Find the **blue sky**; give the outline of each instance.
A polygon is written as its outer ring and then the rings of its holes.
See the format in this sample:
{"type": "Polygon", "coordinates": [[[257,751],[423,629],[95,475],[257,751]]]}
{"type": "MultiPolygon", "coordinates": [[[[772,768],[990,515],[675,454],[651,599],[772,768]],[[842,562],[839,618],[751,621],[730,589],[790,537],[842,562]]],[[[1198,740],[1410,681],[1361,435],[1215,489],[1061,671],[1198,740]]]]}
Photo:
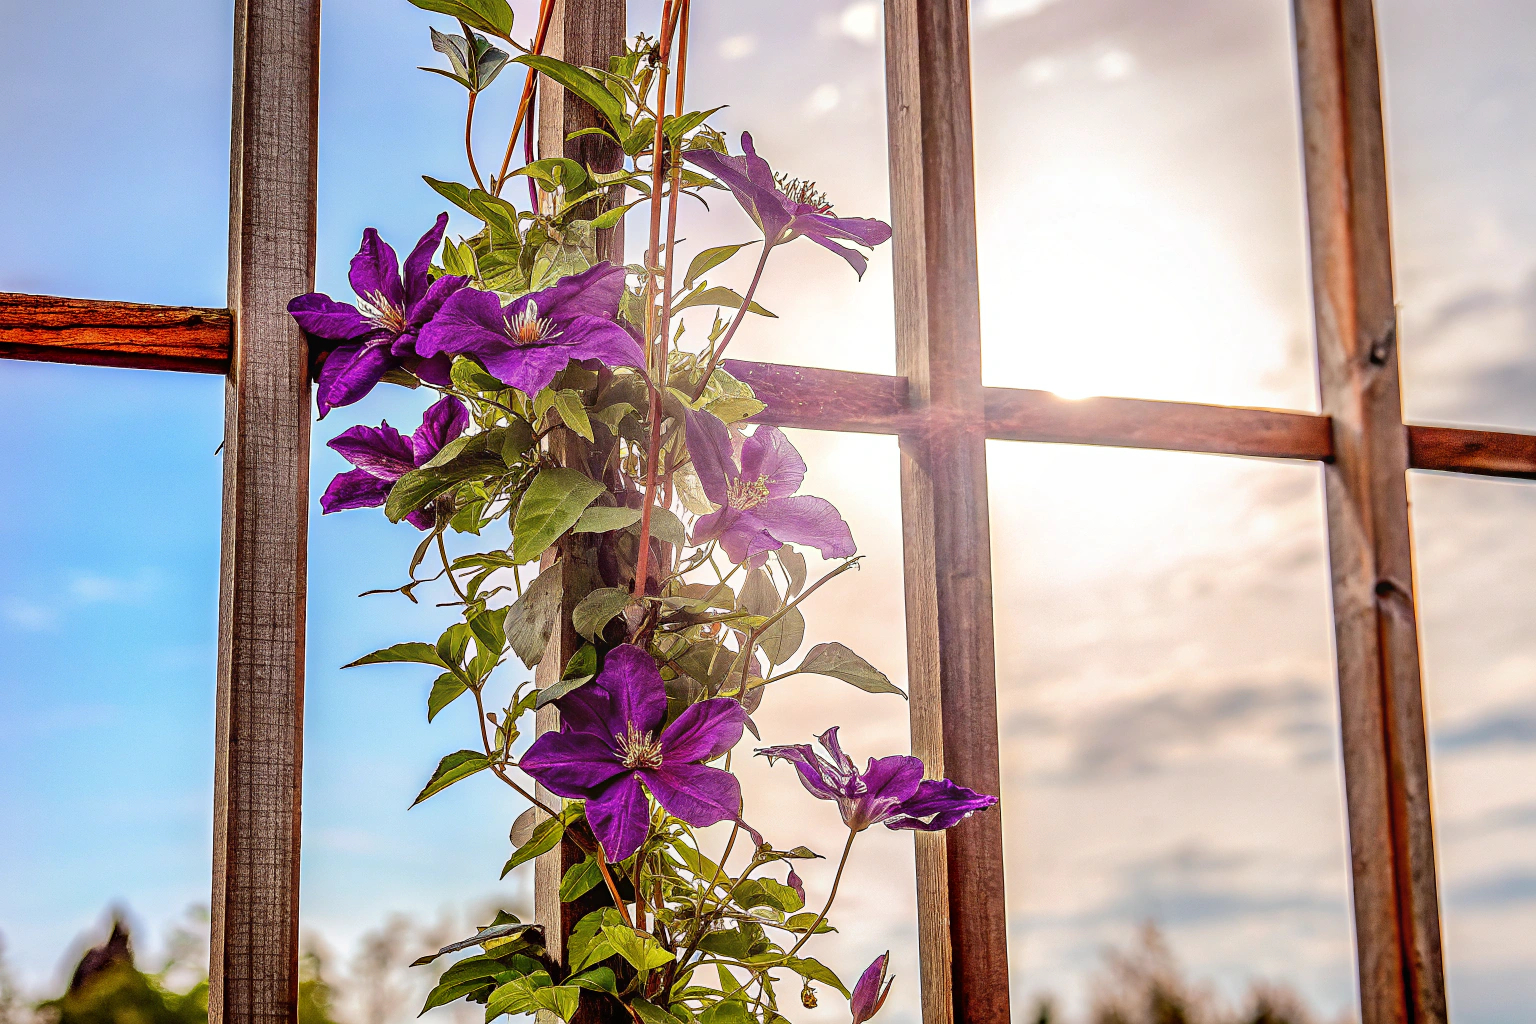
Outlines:
{"type": "MultiPolygon", "coordinates": [[[[1329,1014],[1351,1003],[1353,979],[1318,473],[1315,468],[1193,456],[994,444],[991,448],[1010,906],[1017,1001],[1049,988],[1080,1007],[1101,949],[1159,919],[1190,969],[1231,994],[1256,975],[1293,983],[1329,1014]]],[[[983,0],[974,4],[984,331],[989,382],[1058,390],[1315,409],[1288,19],[1280,0],[983,0]]],[[[10,962],[33,986],[55,979],[72,941],[114,901],[132,908],[150,949],[187,904],[207,900],[222,382],[190,375],[0,362],[0,780],[0,925],[10,962]]],[[[177,304],[223,305],[230,19],[223,5],[157,0],[126,6],[69,0],[48,8],[0,3],[0,289],[177,304]]],[[[1415,419],[1536,429],[1536,177],[1536,75],[1526,59],[1536,20],[1528,6],[1485,0],[1449,11],[1428,0],[1382,0],[1407,411],[1415,419]]],[[[303,924],[344,954],[392,912],[425,922],[522,891],[496,882],[513,805],[488,788],[461,787],[404,812],[437,755],[457,747],[466,719],[424,723],[424,680],[409,669],[336,670],[374,646],[433,633],[434,612],[358,592],[393,582],[415,539],[368,511],[311,520],[303,924]]],[[[1527,485],[1415,476],[1412,483],[1453,1005],[1463,1024],[1514,1024],[1536,998],[1530,936],[1536,909],[1536,644],[1529,631],[1536,497],[1527,485]]],[[[878,9],[866,1],[701,6],[695,25],[694,95],[732,104],[721,124],[749,128],[774,164],[816,179],[846,213],[881,215],[887,209],[878,9]]],[[[321,108],[319,287],[337,293],[364,225],[407,245],[443,206],[417,177],[458,175],[460,111],[448,83],[421,73],[430,18],[399,0],[326,0],[321,108]]],[[[895,445],[884,439],[803,436],[813,491],[836,500],[871,561],[813,620],[902,674],[895,445]]],[[[878,257],[862,285],[811,251],[769,274],[764,294],[781,319],[740,340],[742,355],[887,372],[892,368],[889,262],[878,257]]],[[[915,996],[909,845],[884,838],[860,855],[869,890],[849,902],[836,956],[850,966],[889,946],[915,996]]],[[[802,739],[806,705],[820,727],[842,721],[870,753],[905,746],[904,709],[854,694],[798,690],[764,718],[774,740],[802,739]]],[[[342,466],[322,442],[359,418],[412,425],[422,403],[399,391],[337,413],[315,429],[314,491],[342,466]]],[[[799,817],[797,789],[780,776],[752,774],[748,794],[799,817]]],[[[743,222],[725,216],[684,226],[697,245],[747,238],[743,222]]],[[[506,94],[481,107],[488,151],[506,94]]],[[[806,816],[812,846],[835,842],[828,823],[806,816]]]]}

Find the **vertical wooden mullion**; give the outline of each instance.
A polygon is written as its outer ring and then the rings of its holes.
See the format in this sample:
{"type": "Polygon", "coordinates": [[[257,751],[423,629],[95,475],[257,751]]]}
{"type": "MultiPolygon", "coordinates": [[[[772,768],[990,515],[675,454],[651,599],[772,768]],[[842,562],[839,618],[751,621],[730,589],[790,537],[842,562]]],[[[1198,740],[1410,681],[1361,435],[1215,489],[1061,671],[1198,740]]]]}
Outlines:
{"type": "MultiPolygon", "coordinates": [[[[1000,787],[983,393],[981,371],[967,4],[964,0],[886,0],[886,67],[894,247],[898,372],[908,377],[913,411],[924,426],[900,439],[907,634],[913,748],[930,769],[983,792],[997,794],[1000,787]]],[[[945,833],[916,833],[924,1024],[1008,1024],[1010,1006],[1000,813],[980,815],[945,833]]]]}
{"type": "Polygon", "coordinates": [[[226,383],[209,1014],[212,1024],[297,1020],[300,809],[310,413],[307,344],[286,311],[288,299],[313,288],[319,21],[319,0],[236,0],[231,173],[229,301],[234,321],[233,355],[226,383]]]}
{"type": "MultiPolygon", "coordinates": [[[[544,52],[576,65],[606,67],[608,58],[624,51],[628,10],[624,0],[557,0],[544,52]]],[[[565,156],[602,171],[614,171],[623,165],[624,153],[596,135],[567,139],[569,133],[599,124],[593,108],[547,79],[540,81],[538,140],[540,157],[565,156]]],[[[572,905],[563,903],[558,893],[564,873],[584,855],[568,840],[535,861],[535,918],[544,929],[546,945],[555,957],[563,960],[569,930],[588,912],[610,903],[607,891],[600,887],[572,905]]],[[[597,586],[590,542],[574,534],[562,541],[559,553],[563,587],[561,619],[536,670],[541,687],[555,681],[582,641],[571,625],[571,613],[580,599],[597,586]]],[[[585,995],[572,1024],[617,1024],[630,1018],[613,1000],[585,995]]],[[[623,263],[623,226],[598,233],[597,257],[623,263]]],[[[564,464],[573,465],[588,456],[585,444],[563,432],[551,453],[564,464]]],[[[553,705],[539,710],[536,729],[539,733],[559,729],[559,713],[553,705]]],[[[550,1012],[539,1011],[539,1024],[558,1020],[550,1012]]],[[[540,796],[554,805],[559,800],[540,787],[540,796]]],[[[521,188],[523,180],[513,179],[506,188],[521,188]]]]}
{"type": "Polygon", "coordinates": [[[1323,409],[1332,419],[1335,458],[1324,470],[1358,965],[1364,1024],[1436,1024],[1447,1019],[1407,493],[1408,437],[1402,420],[1382,107],[1372,0],[1295,0],[1295,16],[1320,390],[1323,409]]]}

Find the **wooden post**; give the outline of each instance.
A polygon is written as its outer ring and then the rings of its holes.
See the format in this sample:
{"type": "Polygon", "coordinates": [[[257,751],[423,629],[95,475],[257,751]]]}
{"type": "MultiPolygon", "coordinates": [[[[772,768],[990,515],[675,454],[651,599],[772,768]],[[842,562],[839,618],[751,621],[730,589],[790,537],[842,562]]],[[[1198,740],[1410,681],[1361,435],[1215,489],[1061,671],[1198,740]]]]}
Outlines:
{"type": "Polygon", "coordinates": [[[234,343],[226,390],[209,1015],[211,1024],[291,1023],[297,1020],[300,805],[310,409],[306,342],[284,308],[291,297],[312,289],[314,264],[319,21],[319,0],[237,0],[235,18],[231,185],[229,298],[234,320],[234,343]]]}
{"type": "MultiPolygon", "coordinates": [[[[606,67],[608,58],[623,52],[626,30],[625,0],[556,0],[545,52],[577,65],[606,67]]],[[[591,135],[568,141],[569,133],[598,124],[598,116],[589,106],[546,78],[540,82],[538,139],[540,156],[562,155],[606,172],[622,167],[624,153],[602,139],[591,135]]],[[[535,917],[544,930],[547,949],[563,961],[567,934],[585,913],[609,903],[607,891],[599,886],[586,900],[564,906],[558,894],[564,872],[584,856],[570,841],[535,860],[535,917]]],[[[589,542],[573,535],[561,542],[562,604],[559,624],[537,669],[541,687],[555,681],[582,641],[571,625],[571,612],[582,597],[596,586],[589,542]]],[[[572,1024],[618,1024],[629,1017],[607,998],[584,996],[572,1024]]],[[[623,261],[622,226],[598,234],[597,258],[623,261]]],[[[587,455],[585,443],[567,436],[556,442],[555,455],[565,464],[573,464],[587,455]]],[[[537,712],[537,732],[559,729],[559,711],[552,705],[537,712]]],[[[555,1023],[556,1017],[540,1010],[539,1024],[555,1023]]],[[[557,799],[540,787],[539,795],[553,804],[557,799]]]]}
{"type": "MultiPolygon", "coordinates": [[[[967,2],[963,0],[886,0],[886,62],[894,247],[898,372],[907,376],[917,428],[901,436],[901,471],[908,657],[913,749],[931,771],[986,793],[1000,793],[983,393],[980,350],[967,2]]],[[[988,812],[944,833],[916,833],[924,1024],[1008,1024],[1010,1003],[1001,814],[988,812]]]]}
{"type": "Polygon", "coordinates": [[[1431,805],[1417,634],[1406,473],[1409,463],[1409,435],[1402,421],[1382,112],[1372,0],[1296,0],[1295,12],[1319,376],[1323,411],[1332,417],[1334,459],[1325,471],[1332,591],[1363,1024],[1438,1024],[1446,1019],[1431,805]]]}

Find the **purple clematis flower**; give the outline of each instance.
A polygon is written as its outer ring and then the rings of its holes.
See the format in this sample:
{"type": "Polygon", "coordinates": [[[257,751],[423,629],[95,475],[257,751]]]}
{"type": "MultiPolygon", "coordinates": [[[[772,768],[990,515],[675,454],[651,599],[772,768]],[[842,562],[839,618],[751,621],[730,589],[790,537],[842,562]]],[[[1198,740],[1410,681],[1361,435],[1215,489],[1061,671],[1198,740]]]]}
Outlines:
{"type": "MultiPolygon", "coordinates": [[[[426,411],[421,425],[412,435],[404,436],[385,421],[378,427],[355,425],[327,443],[357,468],[335,476],[320,500],[324,514],[346,509],[383,506],[394,483],[406,473],[430,461],[442,447],[462,434],[468,423],[468,412],[456,398],[444,397],[426,411]]],[[[431,529],[436,521],[434,509],[428,508],[407,514],[407,520],[421,530],[431,529]]]]}
{"type": "Polygon", "coordinates": [[[735,700],[714,697],[691,705],[664,729],[668,698],[655,660],[641,648],[626,644],[609,651],[598,677],[560,700],[562,730],[541,735],[519,762],[524,771],[560,797],[586,800],[586,816],[608,859],[615,864],[632,856],[644,841],[652,815],[644,790],[648,790],[669,814],[698,828],[739,817],[741,797],[738,779],[730,772],[702,763],[724,755],[741,740],[747,715],[735,700]]]}
{"type": "Polygon", "coordinates": [[[840,747],[835,726],[817,738],[830,757],[824,758],[808,744],[781,745],[760,749],[756,752],[772,761],[780,758],[793,762],[806,789],[819,798],[837,801],[845,824],[856,833],[876,824],[885,824],[888,828],[937,831],[952,827],[972,814],[997,803],[996,797],[979,793],[945,779],[923,780],[923,762],[915,756],[896,755],[870,760],[862,773],[840,747]]]}
{"type": "Polygon", "coordinates": [[[757,156],[749,132],[741,136],[743,156],[732,157],[703,147],[685,152],[684,159],[715,176],[730,189],[739,203],[763,232],[768,249],[802,235],[842,257],[862,277],[868,262],[863,254],[835,243],[846,240],[870,248],[890,240],[891,226],[877,219],[833,217],[830,203],[809,183],[775,174],[765,160],[757,156]]]}
{"type": "Polygon", "coordinates": [[[360,301],[355,305],[339,302],[320,292],[298,296],[289,302],[288,310],[310,338],[319,339],[330,349],[320,372],[316,395],[321,418],[335,407],[350,405],[367,395],[388,370],[404,367],[430,383],[448,385],[451,359],[423,359],[415,347],[418,333],[449,297],[468,283],[466,276],[443,276],[432,282],[428,272],[432,257],[441,243],[449,217],[445,212],[417,243],[405,261],[402,275],[395,250],[381,239],[373,227],[365,230],[359,251],[351,262],[349,280],[360,301]]]}
{"type": "Polygon", "coordinates": [[[758,426],[742,445],[739,463],[734,455],[729,430],[720,419],[704,411],[689,411],[686,424],[688,448],[705,494],[719,509],[700,517],[693,532],[694,545],[717,539],[731,561],[755,568],[765,562],[768,552],[788,543],[816,546],[826,558],[852,557],[856,549],[849,527],[828,500],[795,494],[804,479],[807,465],[782,431],[775,427],[758,426]]]}
{"type": "Polygon", "coordinates": [[[886,980],[889,952],[876,958],[864,972],[856,984],[851,997],[852,1024],[863,1024],[875,1016],[884,1004],[895,979],[886,980]]]}
{"type": "Polygon", "coordinates": [[[422,332],[416,347],[421,355],[473,356],[505,384],[533,397],[573,360],[597,359],[610,366],[645,366],[645,356],[635,337],[616,320],[625,280],[625,268],[604,261],[581,273],[565,277],[551,287],[519,297],[504,307],[497,293],[468,288],[455,294],[422,332]]]}

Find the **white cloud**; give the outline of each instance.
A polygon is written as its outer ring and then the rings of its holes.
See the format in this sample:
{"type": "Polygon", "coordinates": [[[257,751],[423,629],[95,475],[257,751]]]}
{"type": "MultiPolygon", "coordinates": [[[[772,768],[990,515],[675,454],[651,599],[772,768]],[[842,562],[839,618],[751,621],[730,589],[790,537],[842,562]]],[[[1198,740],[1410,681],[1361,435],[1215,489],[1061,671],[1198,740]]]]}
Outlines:
{"type": "Polygon", "coordinates": [[[834,110],[842,100],[841,91],[838,86],[832,83],[824,83],[816,87],[807,99],[805,106],[806,111],[813,116],[822,116],[834,110]]]}
{"type": "Polygon", "coordinates": [[[0,614],[6,622],[20,630],[32,632],[43,631],[51,628],[57,623],[57,613],[51,608],[18,599],[7,599],[0,607],[0,614]]]}
{"type": "Polygon", "coordinates": [[[880,6],[871,0],[861,0],[846,7],[842,12],[838,20],[838,29],[844,35],[862,44],[869,45],[873,44],[879,39],[882,27],[882,19],[880,6]]]}
{"type": "Polygon", "coordinates": [[[1108,81],[1124,80],[1135,72],[1137,63],[1133,55],[1121,49],[1110,49],[1100,54],[1094,61],[1094,72],[1102,79],[1108,81]]]}
{"type": "Polygon", "coordinates": [[[69,587],[69,594],[78,604],[113,603],[134,603],[149,594],[152,584],[144,574],[133,580],[91,574],[80,574],[73,579],[69,587]]]}
{"type": "Polygon", "coordinates": [[[1019,74],[1026,83],[1032,86],[1042,86],[1054,81],[1060,77],[1061,71],[1058,61],[1047,56],[1029,61],[1020,67],[1019,74]]]}
{"type": "Polygon", "coordinates": [[[720,42],[718,51],[721,57],[727,60],[738,60],[748,57],[757,50],[757,38],[749,34],[741,34],[728,37],[720,42]]]}
{"type": "Polygon", "coordinates": [[[1054,4],[1060,0],[986,0],[979,10],[978,20],[982,22],[996,22],[1031,16],[1054,4]]]}

